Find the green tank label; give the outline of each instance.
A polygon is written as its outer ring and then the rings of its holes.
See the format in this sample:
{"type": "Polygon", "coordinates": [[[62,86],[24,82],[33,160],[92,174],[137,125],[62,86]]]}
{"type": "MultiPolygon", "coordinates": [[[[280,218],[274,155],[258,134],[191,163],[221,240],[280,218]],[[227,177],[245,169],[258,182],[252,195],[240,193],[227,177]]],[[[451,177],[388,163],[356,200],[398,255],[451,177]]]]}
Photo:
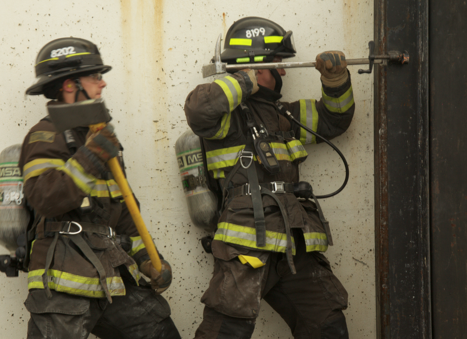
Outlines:
{"type": "Polygon", "coordinates": [[[177,154],[177,158],[180,171],[181,172],[183,172],[193,168],[199,167],[203,165],[202,156],[200,149],[196,149],[190,151],[177,154]]]}
{"type": "Polygon", "coordinates": [[[13,181],[23,181],[20,170],[16,163],[2,163],[4,164],[0,164],[0,182],[13,181]]]}

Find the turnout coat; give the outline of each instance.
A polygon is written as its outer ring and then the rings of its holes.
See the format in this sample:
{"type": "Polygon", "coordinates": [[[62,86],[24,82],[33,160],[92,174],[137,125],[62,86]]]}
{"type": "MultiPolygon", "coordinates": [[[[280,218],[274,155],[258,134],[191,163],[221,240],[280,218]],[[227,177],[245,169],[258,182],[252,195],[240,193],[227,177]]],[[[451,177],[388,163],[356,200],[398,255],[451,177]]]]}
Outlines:
{"type": "Polygon", "coordinates": [[[56,291],[88,297],[98,298],[125,295],[125,286],[121,275],[122,271],[138,284],[139,278],[138,265],[149,258],[146,250],[128,211],[118,187],[106,165],[83,146],[88,132],[88,127],[79,127],[71,130],[72,140],[66,140],[63,133],[58,133],[49,119],[43,119],[31,129],[24,139],[19,165],[22,170],[24,181],[24,193],[28,203],[34,210],[36,222],[29,266],[28,289],[44,289],[45,286],[56,291]],[[126,236],[127,248],[123,249],[121,243],[122,235],[126,236]]]}

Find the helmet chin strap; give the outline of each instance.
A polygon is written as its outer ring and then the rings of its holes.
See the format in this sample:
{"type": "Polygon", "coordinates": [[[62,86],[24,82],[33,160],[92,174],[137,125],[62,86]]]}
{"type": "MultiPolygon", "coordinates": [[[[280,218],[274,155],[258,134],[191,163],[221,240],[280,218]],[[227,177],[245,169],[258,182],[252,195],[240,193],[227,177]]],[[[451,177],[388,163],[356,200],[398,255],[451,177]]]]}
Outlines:
{"type": "Polygon", "coordinates": [[[276,69],[270,69],[270,71],[275,80],[275,85],[274,92],[275,90],[278,94],[279,93],[281,92],[282,84],[283,86],[282,78],[276,69]]]}
{"type": "Polygon", "coordinates": [[[89,100],[91,99],[86,91],[83,87],[79,78],[77,79],[74,80],[74,81],[78,89],[78,90],[75,95],[75,103],[77,102],[78,98],[80,92],[83,92],[84,96],[89,100]]]}

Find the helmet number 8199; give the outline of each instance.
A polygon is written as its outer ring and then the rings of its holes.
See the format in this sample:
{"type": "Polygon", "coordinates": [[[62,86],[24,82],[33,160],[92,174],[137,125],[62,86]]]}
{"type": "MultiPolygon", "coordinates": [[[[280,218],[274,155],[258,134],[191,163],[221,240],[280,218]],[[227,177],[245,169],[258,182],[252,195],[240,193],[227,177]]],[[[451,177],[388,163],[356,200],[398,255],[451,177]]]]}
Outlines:
{"type": "Polygon", "coordinates": [[[260,32],[264,37],[265,33],[265,29],[262,27],[258,28],[255,28],[250,30],[246,30],[246,37],[249,38],[255,37],[259,36],[260,32]]]}
{"type": "Polygon", "coordinates": [[[50,57],[54,58],[57,57],[66,55],[73,54],[75,53],[75,49],[73,46],[69,46],[69,47],[62,48],[60,49],[52,50],[50,57]]]}

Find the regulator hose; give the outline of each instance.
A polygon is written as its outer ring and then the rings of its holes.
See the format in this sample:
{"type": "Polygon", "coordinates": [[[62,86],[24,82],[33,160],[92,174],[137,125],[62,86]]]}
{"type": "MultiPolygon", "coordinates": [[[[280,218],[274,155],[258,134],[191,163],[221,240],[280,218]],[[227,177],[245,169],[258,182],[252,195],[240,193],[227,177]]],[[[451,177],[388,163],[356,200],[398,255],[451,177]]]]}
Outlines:
{"type": "Polygon", "coordinates": [[[336,195],[342,191],[348,183],[349,175],[349,167],[345,157],[339,149],[335,145],[306,126],[301,123],[287,110],[283,106],[278,100],[276,105],[280,112],[292,122],[298,125],[305,130],[319,138],[335,150],[341,158],[344,164],[345,168],[345,172],[346,172],[344,181],[340,188],[339,188],[334,192],[324,195],[316,195],[316,199],[323,199],[331,197],[336,195]]]}

